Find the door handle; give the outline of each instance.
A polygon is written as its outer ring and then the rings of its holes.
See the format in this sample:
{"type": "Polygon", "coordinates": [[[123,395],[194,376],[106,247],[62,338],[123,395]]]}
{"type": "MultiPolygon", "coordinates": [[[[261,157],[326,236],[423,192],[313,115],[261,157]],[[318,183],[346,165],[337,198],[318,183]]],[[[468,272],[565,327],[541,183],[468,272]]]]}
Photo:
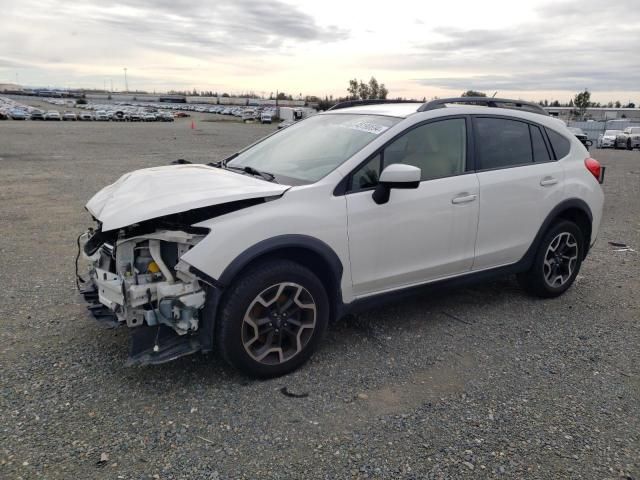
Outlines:
{"type": "Polygon", "coordinates": [[[459,196],[453,198],[452,201],[453,204],[462,204],[471,202],[476,200],[477,196],[477,195],[473,194],[469,194],[465,192],[459,196]]]}
{"type": "Polygon", "coordinates": [[[557,179],[553,177],[547,176],[548,177],[544,177],[540,182],[540,185],[543,186],[550,186],[554,185],[558,183],[558,181],[557,179]]]}

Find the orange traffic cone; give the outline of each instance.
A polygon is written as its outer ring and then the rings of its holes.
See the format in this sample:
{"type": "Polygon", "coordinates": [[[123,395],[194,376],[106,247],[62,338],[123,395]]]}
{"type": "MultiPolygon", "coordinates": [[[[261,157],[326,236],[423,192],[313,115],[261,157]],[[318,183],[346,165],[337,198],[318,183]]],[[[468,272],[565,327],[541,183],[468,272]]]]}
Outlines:
{"type": "Polygon", "coordinates": [[[189,128],[194,129],[195,129],[195,123],[193,119],[191,122],[191,127],[189,128]]]}

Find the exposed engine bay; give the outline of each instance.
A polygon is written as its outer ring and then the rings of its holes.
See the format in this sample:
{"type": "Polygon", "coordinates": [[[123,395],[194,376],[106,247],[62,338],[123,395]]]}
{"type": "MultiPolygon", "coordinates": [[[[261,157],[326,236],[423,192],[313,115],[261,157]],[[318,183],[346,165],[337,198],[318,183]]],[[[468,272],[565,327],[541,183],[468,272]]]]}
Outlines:
{"type": "Polygon", "coordinates": [[[205,304],[206,295],[205,286],[194,274],[189,272],[189,266],[180,261],[180,257],[204,238],[204,234],[165,230],[125,237],[121,232],[118,238],[103,236],[99,229],[89,231],[80,236],[78,243],[79,253],[89,263],[88,276],[78,278],[83,284],[81,291],[85,298],[94,303],[88,307],[95,317],[114,325],[125,325],[140,333],[136,346],[136,338],[132,338],[132,348],[129,363],[160,363],[202,349],[195,332],[200,328],[201,312],[205,304]],[[148,337],[143,346],[139,343],[141,336],[148,337]],[[161,350],[168,350],[168,354],[161,355],[161,350]]]}

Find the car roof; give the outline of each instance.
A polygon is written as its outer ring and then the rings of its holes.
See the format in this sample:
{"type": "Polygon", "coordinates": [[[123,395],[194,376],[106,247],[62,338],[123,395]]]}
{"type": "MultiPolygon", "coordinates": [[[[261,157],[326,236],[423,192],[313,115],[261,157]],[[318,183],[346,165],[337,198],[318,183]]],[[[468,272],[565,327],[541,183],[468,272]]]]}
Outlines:
{"type": "Polygon", "coordinates": [[[387,103],[366,105],[362,105],[340,109],[327,112],[333,114],[357,114],[378,115],[391,116],[404,118],[416,112],[423,103],[417,102],[415,103],[387,103]]]}
{"type": "MultiPolygon", "coordinates": [[[[435,118],[448,115],[479,115],[506,116],[526,120],[553,128],[561,131],[567,126],[562,120],[549,116],[524,110],[509,108],[492,107],[477,105],[468,105],[451,103],[440,108],[436,108],[422,112],[429,118],[435,118]]],[[[324,112],[321,114],[346,114],[381,115],[406,118],[414,114],[418,113],[418,108],[424,104],[418,102],[416,103],[390,103],[363,105],[344,108],[324,112]]]]}

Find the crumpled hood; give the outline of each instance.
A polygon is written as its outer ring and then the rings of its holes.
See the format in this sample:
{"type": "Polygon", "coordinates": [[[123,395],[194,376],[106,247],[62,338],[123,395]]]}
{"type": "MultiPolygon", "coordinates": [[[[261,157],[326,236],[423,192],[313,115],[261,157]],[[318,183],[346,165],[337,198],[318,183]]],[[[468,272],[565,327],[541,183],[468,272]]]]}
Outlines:
{"type": "Polygon", "coordinates": [[[102,223],[102,230],[107,231],[124,227],[142,221],[203,207],[211,206],[240,200],[279,195],[288,190],[289,186],[268,182],[254,177],[200,164],[190,164],[156,167],[138,170],[125,174],[114,183],[104,188],[91,198],[86,205],[87,210],[102,223]]]}

